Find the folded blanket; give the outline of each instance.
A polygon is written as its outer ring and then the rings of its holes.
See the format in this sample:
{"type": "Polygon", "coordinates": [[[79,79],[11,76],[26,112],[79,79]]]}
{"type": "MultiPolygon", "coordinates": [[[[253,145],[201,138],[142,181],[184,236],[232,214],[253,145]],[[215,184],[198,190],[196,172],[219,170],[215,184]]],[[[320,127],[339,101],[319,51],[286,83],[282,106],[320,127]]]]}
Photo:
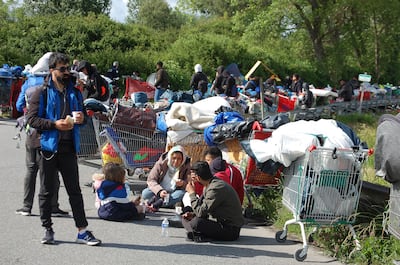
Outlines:
{"type": "Polygon", "coordinates": [[[281,126],[272,133],[271,137],[264,141],[255,139],[250,141],[250,146],[258,161],[262,163],[270,159],[276,162],[281,162],[286,168],[297,158],[303,155],[311,145],[327,147],[328,148],[350,148],[354,146],[354,144],[350,137],[338,126],[335,120],[322,119],[317,121],[300,121],[288,123],[281,126]]]}

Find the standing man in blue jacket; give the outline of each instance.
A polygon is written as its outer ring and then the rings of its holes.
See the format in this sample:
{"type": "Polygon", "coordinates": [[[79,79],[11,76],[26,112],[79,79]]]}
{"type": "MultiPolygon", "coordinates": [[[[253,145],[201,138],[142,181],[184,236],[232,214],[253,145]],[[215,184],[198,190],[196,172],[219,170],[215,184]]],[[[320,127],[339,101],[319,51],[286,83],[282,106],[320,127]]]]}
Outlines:
{"type": "Polygon", "coordinates": [[[52,228],[51,209],[51,199],[54,193],[55,172],[59,171],[62,176],[64,184],[68,194],[75,224],[78,229],[78,234],[76,242],[93,246],[101,244],[101,241],[95,238],[91,232],[87,230],[88,223],[85,215],[83,199],[79,183],[79,175],[77,159],[77,153],[79,152],[80,138],[80,125],[84,123],[84,113],[82,96],[79,90],[75,88],[70,78],[69,67],[69,58],[64,54],[56,52],[49,57],[49,63],[50,77],[44,89],[40,90],[33,94],[28,112],[28,124],[41,132],[41,153],[42,157],[40,166],[44,173],[44,177],[39,196],[40,217],[42,225],[45,229],[45,234],[41,242],[44,244],[54,244],[54,232],[52,228]],[[73,120],[71,116],[75,116],[73,120]]]}

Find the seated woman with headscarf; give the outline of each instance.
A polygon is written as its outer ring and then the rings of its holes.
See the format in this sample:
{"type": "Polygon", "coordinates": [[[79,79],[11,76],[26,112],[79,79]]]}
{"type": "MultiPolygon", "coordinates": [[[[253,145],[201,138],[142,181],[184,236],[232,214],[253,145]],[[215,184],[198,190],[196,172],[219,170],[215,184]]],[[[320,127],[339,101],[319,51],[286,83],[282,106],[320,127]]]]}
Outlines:
{"type": "Polygon", "coordinates": [[[181,201],[185,193],[185,189],[187,182],[187,178],[190,173],[190,158],[186,156],[185,152],[182,146],[178,145],[173,147],[167,152],[162,155],[153,167],[148,175],[147,182],[148,187],[142,191],[142,199],[146,201],[147,200],[149,205],[152,209],[154,211],[158,210],[161,206],[168,207],[174,207],[176,203],[181,201]]]}

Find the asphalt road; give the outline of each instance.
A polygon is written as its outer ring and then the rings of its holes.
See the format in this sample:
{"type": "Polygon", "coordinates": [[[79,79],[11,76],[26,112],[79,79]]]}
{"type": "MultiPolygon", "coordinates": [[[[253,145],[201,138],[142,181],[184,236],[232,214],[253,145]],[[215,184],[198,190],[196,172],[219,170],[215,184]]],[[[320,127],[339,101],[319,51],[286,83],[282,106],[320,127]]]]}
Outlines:
{"type": "MultiPolygon", "coordinates": [[[[94,203],[94,196],[92,189],[83,185],[90,180],[92,175],[100,169],[80,164],[80,174],[82,191],[90,230],[104,242],[100,247],[91,247],[75,243],[77,231],[72,218],[53,218],[56,244],[52,245],[43,245],[39,242],[43,235],[43,230],[40,223],[37,197],[35,197],[33,212],[32,216],[21,216],[15,214],[15,209],[22,207],[23,187],[23,178],[25,174],[25,161],[24,136],[18,149],[17,146],[18,140],[11,139],[16,135],[15,120],[0,120],[0,142],[1,150],[0,168],[1,172],[0,199],[1,206],[0,217],[1,222],[0,235],[0,264],[39,264],[43,265],[64,264],[172,264],[176,265],[185,264],[231,264],[261,264],[265,265],[272,264],[300,264],[293,257],[294,252],[302,247],[301,242],[289,240],[282,244],[275,242],[275,232],[272,227],[260,226],[246,226],[242,229],[240,239],[235,242],[220,242],[198,243],[189,242],[185,240],[186,235],[183,228],[170,228],[168,239],[160,236],[162,217],[174,215],[170,210],[162,210],[157,213],[149,214],[144,221],[138,221],[121,223],[105,221],[98,218],[94,203]]],[[[331,257],[324,256],[321,250],[310,247],[307,258],[302,264],[328,264],[332,265],[341,264],[331,257]]],[[[60,208],[72,212],[70,207],[65,189],[62,184],[60,191],[60,208]]],[[[40,183],[37,182],[37,191],[40,183]]]]}

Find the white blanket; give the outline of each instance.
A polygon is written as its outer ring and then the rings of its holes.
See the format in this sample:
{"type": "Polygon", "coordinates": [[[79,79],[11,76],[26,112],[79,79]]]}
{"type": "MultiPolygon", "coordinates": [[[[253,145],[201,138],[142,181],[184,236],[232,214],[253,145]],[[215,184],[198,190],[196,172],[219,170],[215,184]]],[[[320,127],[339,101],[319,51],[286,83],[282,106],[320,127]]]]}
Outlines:
{"type": "Polygon", "coordinates": [[[271,137],[266,140],[268,141],[256,140],[257,139],[250,140],[250,147],[259,162],[264,162],[270,159],[276,162],[281,162],[286,168],[297,158],[305,154],[308,147],[312,145],[320,146],[317,136],[321,139],[323,139],[323,147],[334,148],[349,148],[354,145],[349,136],[341,129],[337,125],[335,120],[322,119],[317,121],[300,121],[288,123],[281,126],[272,133],[271,137]]]}
{"type": "Polygon", "coordinates": [[[166,123],[169,129],[179,131],[186,130],[190,130],[197,129],[202,130],[214,124],[214,119],[216,115],[215,111],[222,106],[230,106],[228,102],[224,99],[220,97],[212,97],[197,102],[192,104],[183,102],[177,102],[173,103],[165,118],[166,118],[166,123]]]}

